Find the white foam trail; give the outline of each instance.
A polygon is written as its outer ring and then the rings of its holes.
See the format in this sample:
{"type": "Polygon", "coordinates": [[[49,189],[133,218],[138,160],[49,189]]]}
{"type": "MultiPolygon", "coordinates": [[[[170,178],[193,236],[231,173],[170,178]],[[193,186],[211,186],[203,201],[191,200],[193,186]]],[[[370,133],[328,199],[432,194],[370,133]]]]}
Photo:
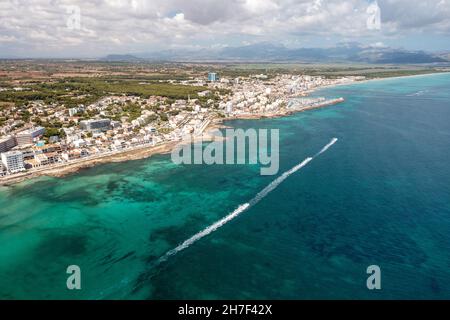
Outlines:
{"type": "Polygon", "coordinates": [[[211,225],[206,228],[193,236],[175,248],[169,251],[163,256],[158,260],[158,263],[165,261],[171,256],[185,249],[190,246],[197,241],[218,229],[219,228],[236,217],[250,206],[249,203],[246,203],[241,205],[235,210],[231,213],[225,217],[211,225]]]}
{"type": "Polygon", "coordinates": [[[199,240],[213,232],[235,218],[248,209],[259,202],[291,175],[307,165],[311,161],[316,157],[326,151],[337,142],[338,138],[333,138],[322,150],[313,157],[309,157],[300,163],[284,173],[273,181],[248,202],[241,205],[232,212],[223,218],[194,235],[158,259],[157,264],[159,264],[165,261],[170,257],[187,248],[199,240]]]}
{"type": "Polygon", "coordinates": [[[316,155],[315,157],[327,151],[331,146],[335,144],[338,140],[337,138],[333,138],[325,147],[323,147],[321,151],[317,154],[316,155]]]}
{"type": "Polygon", "coordinates": [[[282,183],[285,179],[305,166],[311,161],[314,159],[311,157],[307,157],[304,161],[285,172],[283,174],[273,181],[266,187],[255,196],[254,198],[249,201],[250,206],[253,206],[265,197],[272,191],[282,183]]]}
{"type": "Polygon", "coordinates": [[[419,91],[411,94],[405,95],[408,96],[420,96],[428,92],[428,90],[421,90],[419,91]]]}

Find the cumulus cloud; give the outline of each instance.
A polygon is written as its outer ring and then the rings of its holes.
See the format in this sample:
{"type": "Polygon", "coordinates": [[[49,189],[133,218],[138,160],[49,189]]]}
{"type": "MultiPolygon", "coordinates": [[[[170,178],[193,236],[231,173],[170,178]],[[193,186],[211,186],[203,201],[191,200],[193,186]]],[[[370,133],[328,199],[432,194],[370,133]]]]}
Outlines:
{"type": "Polygon", "coordinates": [[[397,0],[387,0],[385,1],[380,1],[380,7],[383,13],[383,18],[384,22],[392,27],[393,31],[413,29],[418,30],[422,30],[432,32],[450,33],[450,0],[425,0],[419,1],[397,0]]]}
{"type": "Polygon", "coordinates": [[[380,42],[386,37],[400,37],[405,34],[428,33],[450,35],[450,0],[378,0],[377,4],[380,9],[382,26],[380,30],[367,29],[367,7],[376,1],[366,0],[90,0],[0,0],[0,53],[20,56],[97,56],[112,52],[123,53],[157,50],[167,48],[208,46],[215,47],[230,44],[264,41],[283,42],[295,42],[305,36],[334,38],[341,40],[370,38],[370,42],[380,42]]]}

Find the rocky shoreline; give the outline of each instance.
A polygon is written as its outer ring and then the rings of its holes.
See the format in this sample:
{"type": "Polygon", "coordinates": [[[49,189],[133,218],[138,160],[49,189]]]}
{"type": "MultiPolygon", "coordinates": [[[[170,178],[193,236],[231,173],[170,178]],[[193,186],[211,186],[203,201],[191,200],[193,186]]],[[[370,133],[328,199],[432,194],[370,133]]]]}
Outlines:
{"type": "Polygon", "coordinates": [[[126,150],[123,152],[111,155],[107,155],[92,159],[86,159],[79,162],[71,163],[65,163],[52,168],[46,168],[36,171],[27,172],[13,176],[5,177],[0,178],[0,185],[7,186],[21,182],[30,179],[42,176],[62,177],[76,172],[81,169],[88,168],[101,164],[116,162],[121,162],[146,158],[156,154],[162,154],[170,152],[176,144],[178,142],[168,142],[158,146],[133,150],[126,150]]]}

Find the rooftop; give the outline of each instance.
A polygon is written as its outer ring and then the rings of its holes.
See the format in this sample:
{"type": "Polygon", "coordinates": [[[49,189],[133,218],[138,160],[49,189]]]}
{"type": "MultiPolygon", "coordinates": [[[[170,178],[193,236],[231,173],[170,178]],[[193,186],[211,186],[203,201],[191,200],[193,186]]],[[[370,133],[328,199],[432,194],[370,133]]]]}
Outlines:
{"type": "Polygon", "coordinates": [[[7,156],[22,155],[22,152],[18,151],[10,151],[2,153],[3,154],[7,156]]]}

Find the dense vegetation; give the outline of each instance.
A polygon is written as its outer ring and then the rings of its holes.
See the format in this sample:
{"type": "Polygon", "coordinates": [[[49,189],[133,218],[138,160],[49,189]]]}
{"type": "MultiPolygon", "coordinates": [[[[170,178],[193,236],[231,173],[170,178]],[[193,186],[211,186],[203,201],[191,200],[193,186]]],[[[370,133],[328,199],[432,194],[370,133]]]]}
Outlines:
{"type": "Polygon", "coordinates": [[[42,100],[47,104],[56,103],[63,104],[68,107],[72,107],[81,104],[87,105],[96,101],[102,97],[110,95],[123,95],[138,96],[143,98],[147,98],[151,96],[160,96],[172,99],[178,99],[197,98],[198,92],[206,90],[206,87],[200,87],[181,85],[164,82],[157,82],[141,83],[136,80],[119,80],[91,78],[73,78],[69,79],[46,83],[25,85],[26,90],[20,91],[9,90],[0,92],[0,101],[5,102],[13,102],[17,104],[25,104],[30,101],[42,100]]]}

